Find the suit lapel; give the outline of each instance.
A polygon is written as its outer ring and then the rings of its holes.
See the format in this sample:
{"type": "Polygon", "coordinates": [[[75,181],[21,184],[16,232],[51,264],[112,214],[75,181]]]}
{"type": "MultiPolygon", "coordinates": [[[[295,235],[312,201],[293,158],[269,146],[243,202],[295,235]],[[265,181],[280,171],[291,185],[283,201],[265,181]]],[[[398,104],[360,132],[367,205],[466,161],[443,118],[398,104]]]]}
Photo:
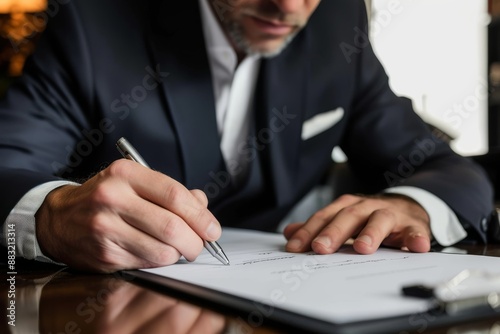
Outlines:
{"type": "Polygon", "coordinates": [[[184,183],[188,188],[196,187],[202,189],[209,181],[209,174],[225,168],[220,151],[220,140],[217,129],[213,91],[210,71],[197,1],[161,1],[151,1],[150,13],[152,30],[149,39],[153,58],[159,69],[170,74],[161,86],[165,94],[171,119],[176,130],[183,161],[184,183]]]}
{"type": "Polygon", "coordinates": [[[301,143],[301,132],[305,109],[307,105],[308,90],[307,81],[307,62],[308,56],[297,57],[296,53],[308,52],[306,31],[302,31],[280,56],[263,61],[260,76],[258,90],[259,94],[257,114],[258,118],[257,138],[268,143],[263,155],[263,159],[267,176],[267,181],[273,184],[277,204],[290,203],[292,195],[297,193],[293,188],[296,184],[301,143]]]}

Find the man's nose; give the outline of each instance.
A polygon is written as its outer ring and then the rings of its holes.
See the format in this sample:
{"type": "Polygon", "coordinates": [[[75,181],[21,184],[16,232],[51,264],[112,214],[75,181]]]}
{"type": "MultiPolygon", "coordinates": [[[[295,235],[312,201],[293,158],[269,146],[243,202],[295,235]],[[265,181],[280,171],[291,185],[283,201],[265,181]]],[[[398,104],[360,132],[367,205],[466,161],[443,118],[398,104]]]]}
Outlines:
{"type": "Polygon", "coordinates": [[[274,2],[278,8],[284,13],[295,13],[300,10],[306,0],[272,0],[273,4],[274,2]]]}

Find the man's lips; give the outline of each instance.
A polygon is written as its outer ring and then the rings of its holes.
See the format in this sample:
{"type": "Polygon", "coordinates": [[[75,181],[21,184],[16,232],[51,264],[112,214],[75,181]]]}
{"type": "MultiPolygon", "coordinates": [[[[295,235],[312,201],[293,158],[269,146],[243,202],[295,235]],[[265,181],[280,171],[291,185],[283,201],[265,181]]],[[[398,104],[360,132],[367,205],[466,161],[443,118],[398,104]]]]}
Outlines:
{"type": "Polygon", "coordinates": [[[259,18],[255,16],[249,16],[251,23],[259,30],[270,35],[281,36],[285,36],[291,34],[294,29],[294,25],[286,24],[281,22],[273,21],[268,20],[259,18]]]}

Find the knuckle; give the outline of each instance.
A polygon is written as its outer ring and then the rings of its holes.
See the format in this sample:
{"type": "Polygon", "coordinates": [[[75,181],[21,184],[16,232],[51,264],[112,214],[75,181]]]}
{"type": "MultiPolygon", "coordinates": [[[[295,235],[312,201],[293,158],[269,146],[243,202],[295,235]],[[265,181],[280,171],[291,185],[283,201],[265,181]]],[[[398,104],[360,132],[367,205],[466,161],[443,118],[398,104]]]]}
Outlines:
{"type": "Polygon", "coordinates": [[[358,207],[354,206],[347,206],[349,207],[342,208],[339,213],[345,215],[358,217],[361,216],[361,213],[358,207]]]}
{"type": "Polygon", "coordinates": [[[96,267],[99,268],[99,271],[106,272],[110,272],[119,269],[119,265],[117,261],[116,254],[108,249],[106,245],[98,241],[93,248],[93,252],[95,260],[94,262],[96,267]]]}
{"type": "Polygon", "coordinates": [[[194,209],[194,210],[191,217],[190,217],[192,222],[202,222],[207,221],[207,222],[211,220],[206,218],[206,212],[207,212],[205,208],[201,208],[197,209],[194,209]]]}
{"type": "MultiPolygon", "coordinates": [[[[108,224],[108,219],[105,214],[101,213],[96,213],[98,214],[95,214],[90,217],[88,227],[90,235],[97,236],[104,236],[111,235],[114,233],[112,224],[108,224]]],[[[96,248],[98,249],[103,248],[101,244],[99,244],[100,248],[96,248]]]]}
{"type": "Polygon", "coordinates": [[[206,207],[208,204],[208,198],[206,194],[201,190],[197,189],[193,189],[192,191],[191,189],[192,194],[199,200],[202,205],[206,207]]]}
{"type": "Polygon", "coordinates": [[[312,232],[307,229],[303,228],[301,228],[294,234],[294,238],[297,238],[303,240],[308,240],[312,238],[313,236],[312,232]]]}
{"type": "Polygon", "coordinates": [[[381,218],[391,218],[391,219],[395,217],[393,211],[387,208],[382,208],[377,210],[374,212],[378,215],[376,216],[381,216],[381,218]]]}
{"type": "Polygon", "coordinates": [[[328,210],[324,209],[321,209],[314,213],[312,217],[313,220],[325,221],[329,219],[330,217],[328,210]]]}
{"type": "Polygon", "coordinates": [[[346,237],[347,229],[342,227],[340,224],[333,223],[328,225],[326,229],[321,232],[318,236],[328,236],[334,243],[338,243],[340,239],[346,237]]]}
{"type": "Polygon", "coordinates": [[[343,235],[345,231],[341,226],[342,225],[336,224],[330,224],[328,227],[329,234],[332,236],[343,235]]]}
{"type": "Polygon", "coordinates": [[[367,235],[373,238],[379,239],[379,238],[387,236],[387,233],[383,232],[385,231],[377,225],[373,225],[367,226],[362,230],[362,234],[365,235],[367,235]]]}
{"type": "Polygon", "coordinates": [[[116,195],[116,191],[111,188],[107,183],[99,183],[94,189],[93,194],[90,199],[90,203],[95,205],[104,206],[111,206],[116,205],[116,201],[117,197],[116,195]]]}
{"type": "Polygon", "coordinates": [[[117,264],[115,263],[116,259],[114,255],[107,251],[102,247],[97,247],[97,253],[96,255],[98,259],[99,266],[102,268],[108,268],[113,267],[117,264]]]}
{"type": "Polygon", "coordinates": [[[360,197],[355,195],[349,194],[344,194],[340,196],[339,195],[338,201],[343,202],[351,202],[359,198],[360,197]]]}
{"type": "Polygon", "coordinates": [[[161,234],[165,241],[166,240],[171,240],[175,238],[176,238],[178,232],[180,227],[184,222],[178,217],[173,215],[168,216],[165,220],[164,218],[164,223],[161,230],[161,234]]]}
{"type": "Polygon", "coordinates": [[[129,173],[128,171],[131,165],[131,162],[127,160],[123,159],[120,159],[113,162],[104,170],[104,174],[113,177],[126,177],[130,174],[129,173]]]}
{"type": "Polygon", "coordinates": [[[162,265],[168,265],[176,263],[179,259],[180,259],[181,255],[175,248],[171,247],[161,247],[157,253],[156,251],[156,257],[153,261],[157,264],[162,265]]]}
{"type": "Polygon", "coordinates": [[[178,203],[184,202],[185,200],[185,190],[180,187],[173,185],[171,186],[165,187],[163,198],[164,198],[165,203],[175,206],[178,203]]]}

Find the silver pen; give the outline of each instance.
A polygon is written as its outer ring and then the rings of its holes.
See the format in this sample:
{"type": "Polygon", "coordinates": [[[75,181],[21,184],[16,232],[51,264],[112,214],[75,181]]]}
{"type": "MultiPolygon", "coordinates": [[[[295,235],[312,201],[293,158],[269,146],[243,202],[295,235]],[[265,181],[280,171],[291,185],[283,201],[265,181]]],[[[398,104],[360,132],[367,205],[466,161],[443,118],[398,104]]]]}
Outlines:
{"type": "MultiPolygon", "coordinates": [[[[146,167],[150,168],[150,167],[134,147],[123,137],[117,141],[116,145],[118,150],[124,158],[134,161],[146,167]]],[[[213,241],[208,241],[204,240],[204,246],[210,254],[226,266],[230,264],[229,260],[225,254],[223,250],[217,242],[213,241]]]]}

